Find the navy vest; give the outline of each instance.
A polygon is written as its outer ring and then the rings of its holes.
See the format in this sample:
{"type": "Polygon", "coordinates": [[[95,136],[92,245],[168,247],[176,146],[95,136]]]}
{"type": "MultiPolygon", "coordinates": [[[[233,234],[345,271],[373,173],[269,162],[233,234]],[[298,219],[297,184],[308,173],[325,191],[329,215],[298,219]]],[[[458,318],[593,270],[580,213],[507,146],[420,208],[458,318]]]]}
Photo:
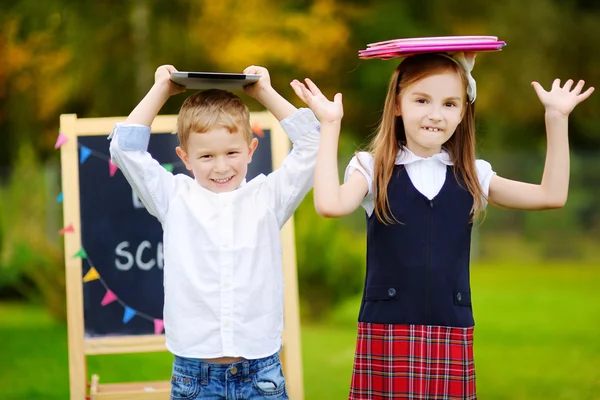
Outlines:
{"type": "Polygon", "coordinates": [[[435,198],[430,201],[415,188],[403,166],[396,166],[388,187],[388,196],[392,214],[400,223],[385,226],[374,214],[367,218],[367,265],[365,285],[359,318],[360,322],[391,324],[435,325],[457,327],[469,327],[474,325],[471,303],[469,274],[470,246],[472,225],[470,221],[473,198],[460,177],[455,176],[453,167],[447,166],[445,183],[435,198]]]}

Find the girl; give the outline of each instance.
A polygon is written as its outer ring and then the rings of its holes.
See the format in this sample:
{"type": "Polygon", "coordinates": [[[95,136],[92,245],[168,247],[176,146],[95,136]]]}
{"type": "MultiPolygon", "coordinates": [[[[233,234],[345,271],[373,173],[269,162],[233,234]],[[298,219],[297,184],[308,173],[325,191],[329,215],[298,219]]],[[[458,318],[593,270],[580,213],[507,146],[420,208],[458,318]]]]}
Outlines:
{"type": "Polygon", "coordinates": [[[469,259],[472,223],[488,203],[507,208],[538,210],[562,207],[566,203],[569,176],[568,117],[573,108],[593,92],[593,87],[582,93],[583,80],[574,87],[570,79],[562,87],[557,79],[547,92],[536,82],[531,83],[544,107],[548,142],[544,173],[539,186],[498,177],[487,162],[475,159],[474,102],[476,94],[475,83],[470,73],[475,55],[458,53],[453,56],[438,53],[413,55],[401,62],[392,75],[380,125],[367,152],[358,153],[348,165],[343,185],[339,183],[337,164],[338,139],[343,111],[341,94],[336,94],[333,101],[329,101],[310,80],[292,82],[293,91],[314,111],[321,123],[321,143],[317,159],[314,193],[316,211],[324,217],[340,217],[350,214],[361,205],[367,213],[367,272],[359,316],[358,337],[349,399],[476,399],[475,377],[472,346],[474,326],[469,278],[469,259]]]}

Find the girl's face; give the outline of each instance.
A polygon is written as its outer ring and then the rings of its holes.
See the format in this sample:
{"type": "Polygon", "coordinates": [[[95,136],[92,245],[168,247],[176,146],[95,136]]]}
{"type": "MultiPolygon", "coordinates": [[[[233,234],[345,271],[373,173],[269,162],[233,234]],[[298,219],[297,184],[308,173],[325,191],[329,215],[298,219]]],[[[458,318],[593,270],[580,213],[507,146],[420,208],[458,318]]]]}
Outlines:
{"type": "Polygon", "coordinates": [[[443,144],[449,140],[454,133],[464,114],[466,107],[466,97],[464,85],[459,75],[451,70],[428,76],[408,86],[400,93],[396,108],[396,116],[402,116],[408,148],[415,154],[422,157],[429,157],[440,152],[443,144]]]}

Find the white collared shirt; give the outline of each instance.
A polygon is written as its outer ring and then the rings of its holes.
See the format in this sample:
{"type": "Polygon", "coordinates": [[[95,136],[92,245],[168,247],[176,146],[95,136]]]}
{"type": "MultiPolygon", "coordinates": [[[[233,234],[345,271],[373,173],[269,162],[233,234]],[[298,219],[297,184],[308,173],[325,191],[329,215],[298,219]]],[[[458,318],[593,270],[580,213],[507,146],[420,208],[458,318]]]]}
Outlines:
{"type": "Polygon", "coordinates": [[[164,285],[165,293],[164,316],[167,349],[175,355],[192,358],[241,357],[249,359],[262,358],[276,353],[282,345],[283,317],[283,291],[282,246],[280,240],[280,229],[293,213],[312,186],[318,146],[320,141],[319,124],[310,109],[302,109],[280,122],[294,146],[280,168],[267,176],[260,175],[231,192],[217,194],[205,189],[192,178],[183,174],[172,175],[146,152],[151,128],[132,125],[117,125],[113,133],[110,148],[113,161],[121,170],[149,212],[161,222],[164,233],[164,285]]]}
{"type": "MultiPolygon", "coordinates": [[[[448,166],[453,164],[449,154],[446,150],[427,158],[423,158],[412,153],[407,147],[403,147],[397,154],[395,162],[396,165],[404,165],[410,179],[415,188],[421,193],[431,200],[439,193],[446,179],[446,170],[448,166]]],[[[344,181],[347,181],[351,174],[356,170],[360,171],[367,181],[368,185],[368,193],[363,200],[361,204],[369,216],[373,213],[374,209],[373,179],[374,161],[373,156],[367,152],[360,152],[352,158],[346,169],[345,174],[344,181]]],[[[490,180],[495,173],[489,163],[483,160],[476,160],[475,166],[478,179],[484,194],[488,196],[490,180]]]]}

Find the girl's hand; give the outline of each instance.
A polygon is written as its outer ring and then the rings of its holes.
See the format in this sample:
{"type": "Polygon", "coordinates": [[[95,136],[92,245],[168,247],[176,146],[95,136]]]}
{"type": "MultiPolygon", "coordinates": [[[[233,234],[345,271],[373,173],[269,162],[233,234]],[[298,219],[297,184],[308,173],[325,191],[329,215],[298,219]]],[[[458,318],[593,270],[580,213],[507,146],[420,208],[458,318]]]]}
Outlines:
{"type": "Polygon", "coordinates": [[[325,97],[314,83],[310,79],[306,78],[306,85],[294,79],[290,84],[299,98],[310,107],[322,124],[325,123],[332,122],[339,123],[343,116],[342,94],[338,93],[334,96],[334,100],[330,101],[325,97]]]}
{"type": "Polygon", "coordinates": [[[169,97],[173,95],[181,93],[186,91],[185,87],[177,84],[170,80],[171,73],[177,71],[175,67],[171,65],[163,65],[158,67],[155,73],[155,85],[161,88],[169,97]]]}
{"type": "Polygon", "coordinates": [[[268,71],[265,67],[251,65],[244,69],[243,74],[255,74],[260,75],[259,80],[251,84],[244,86],[244,92],[248,95],[258,100],[261,91],[270,89],[271,85],[270,76],[268,71]]]}
{"type": "Polygon", "coordinates": [[[583,80],[580,80],[576,86],[572,89],[573,81],[572,79],[567,80],[563,87],[560,86],[560,79],[555,79],[551,89],[549,92],[543,89],[543,87],[537,82],[531,82],[540,100],[545,107],[547,112],[552,112],[557,113],[562,116],[567,117],[578,104],[588,98],[593,93],[594,89],[593,87],[588,88],[585,92],[581,93],[585,83],[583,80]]]}

